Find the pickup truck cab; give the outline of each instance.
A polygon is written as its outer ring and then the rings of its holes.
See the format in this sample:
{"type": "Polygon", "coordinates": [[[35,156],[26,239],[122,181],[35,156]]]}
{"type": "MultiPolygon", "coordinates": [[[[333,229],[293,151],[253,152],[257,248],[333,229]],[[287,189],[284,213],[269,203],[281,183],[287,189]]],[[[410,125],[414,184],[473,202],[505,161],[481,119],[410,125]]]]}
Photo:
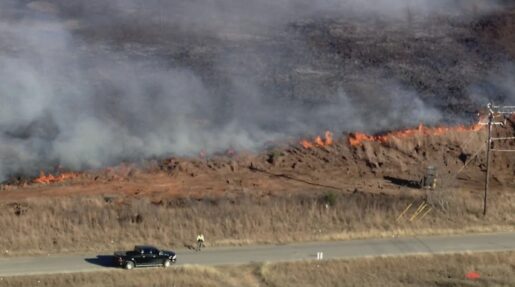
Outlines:
{"type": "Polygon", "coordinates": [[[121,266],[129,270],[138,267],[159,266],[168,267],[172,264],[176,262],[176,253],[172,251],[160,250],[153,246],[136,245],[132,251],[118,251],[114,253],[114,260],[116,265],[121,266]]]}

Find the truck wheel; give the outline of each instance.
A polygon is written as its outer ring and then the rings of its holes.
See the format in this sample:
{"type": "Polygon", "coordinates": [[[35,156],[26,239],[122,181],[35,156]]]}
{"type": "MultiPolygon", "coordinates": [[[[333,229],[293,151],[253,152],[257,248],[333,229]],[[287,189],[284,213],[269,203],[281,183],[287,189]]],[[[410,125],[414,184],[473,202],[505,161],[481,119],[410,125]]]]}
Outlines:
{"type": "Polygon", "coordinates": [[[126,261],[125,268],[125,269],[130,270],[134,268],[135,267],[134,262],[130,261],[128,261],[127,263],[126,261]]]}
{"type": "Polygon", "coordinates": [[[171,261],[168,259],[167,259],[163,261],[163,267],[166,268],[170,266],[171,265],[171,261]]]}

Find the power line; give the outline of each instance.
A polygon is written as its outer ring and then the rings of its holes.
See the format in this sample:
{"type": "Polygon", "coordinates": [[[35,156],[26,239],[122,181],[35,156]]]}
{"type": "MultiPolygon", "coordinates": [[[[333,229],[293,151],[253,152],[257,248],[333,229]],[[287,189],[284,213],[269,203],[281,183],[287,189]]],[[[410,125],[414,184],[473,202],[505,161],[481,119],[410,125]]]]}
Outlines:
{"type": "Polygon", "coordinates": [[[497,140],[515,140],[515,137],[501,137],[497,138],[492,138],[492,141],[497,140]]]}

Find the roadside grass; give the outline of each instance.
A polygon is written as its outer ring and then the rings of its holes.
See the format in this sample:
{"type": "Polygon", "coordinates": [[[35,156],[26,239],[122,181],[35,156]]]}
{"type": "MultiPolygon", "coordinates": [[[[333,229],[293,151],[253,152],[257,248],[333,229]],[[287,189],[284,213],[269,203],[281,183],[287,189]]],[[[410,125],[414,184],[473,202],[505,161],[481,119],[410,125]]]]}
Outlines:
{"type": "Polygon", "coordinates": [[[489,253],[424,256],[390,257],[371,259],[361,259],[353,261],[344,260],[316,262],[288,263],[262,266],[262,274],[269,286],[279,286],[283,287],[294,286],[437,286],[515,286],[515,252],[506,252],[504,253],[489,253]],[[465,275],[470,272],[477,272],[481,277],[475,280],[466,279],[465,275]]]}
{"type": "MultiPolygon", "coordinates": [[[[187,266],[185,267],[170,268],[166,270],[153,268],[149,269],[140,269],[128,271],[124,270],[117,270],[109,272],[93,272],[56,275],[18,277],[6,277],[1,279],[0,286],[11,287],[17,286],[60,287],[68,286],[85,287],[99,287],[103,286],[110,287],[120,286],[129,287],[137,287],[146,286],[153,287],[164,286],[168,287],[173,286],[189,287],[208,286],[252,286],[247,276],[239,276],[234,272],[212,267],[187,266]]],[[[242,270],[246,269],[242,266],[242,270]]]]}
{"type": "Polygon", "coordinates": [[[458,195],[445,211],[436,205],[423,219],[409,220],[416,207],[424,199],[423,195],[397,195],[356,193],[331,195],[331,204],[325,204],[325,193],[309,195],[263,199],[247,197],[236,199],[205,199],[200,201],[186,198],[154,203],[147,199],[126,199],[122,201],[107,200],[103,197],[49,198],[28,199],[16,203],[0,203],[1,256],[54,253],[81,252],[103,252],[110,250],[131,248],[136,244],[146,243],[171,248],[191,247],[198,232],[204,232],[208,246],[298,242],[302,241],[401,236],[419,234],[438,234],[515,230],[515,194],[508,192],[492,192],[489,201],[491,208],[487,217],[482,217],[481,196],[472,197],[469,193],[456,191],[458,195]],[[411,202],[415,203],[408,214],[397,221],[399,215],[411,202]]]}
{"type": "Polygon", "coordinates": [[[459,254],[373,258],[348,260],[311,261],[271,264],[258,264],[243,266],[219,267],[183,266],[167,269],[116,270],[109,272],[99,272],[1,278],[0,285],[5,287],[26,286],[60,287],[69,286],[83,287],[122,286],[126,287],[147,286],[162,287],[179,286],[253,286],[257,287],[320,286],[509,286],[515,285],[515,252],[459,254]],[[473,280],[465,277],[468,272],[477,272],[481,277],[473,280]]]}

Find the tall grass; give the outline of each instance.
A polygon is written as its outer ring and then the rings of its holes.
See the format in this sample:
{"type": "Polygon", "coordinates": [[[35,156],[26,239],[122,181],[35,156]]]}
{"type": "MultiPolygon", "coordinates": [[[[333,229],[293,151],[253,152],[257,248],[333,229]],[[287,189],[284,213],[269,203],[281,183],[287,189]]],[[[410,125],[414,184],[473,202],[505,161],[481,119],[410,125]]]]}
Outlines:
{"type": "Polygon", "coordinates": [[[96,251],[131,248],[135,244],[147,243],[176,248],[192,245],[198,232],[204,232],[208,245],[271,243],[310,240],[380,236],[396,234],[431,233],[441,230],[456,230],[491,229],[498,225],[515,227],[515,208],[512,194],[492,194],[491,201],[495,206],[486,218],[481,217],[480,199],[463,199],[446,212],[435,207],[424,219],[411,222],[405,218],[397,222],[396,218],[409,203],[413,202],[417,204],[423,200],[423,196],[404,196],[374,195],[359,192],[354,194],[341,194],[331,195],[331,204],[326,204],[325,194],[306,196],[285,197],[264,199],[245,197],[237,199],[216,199],[208,200],[176,199],[154,203],[146,199],[109,200],[102,197],[93,197],[30,199],[21,202],[0,204],[0,245],[4,254],[17,254],[96,251]]]}

